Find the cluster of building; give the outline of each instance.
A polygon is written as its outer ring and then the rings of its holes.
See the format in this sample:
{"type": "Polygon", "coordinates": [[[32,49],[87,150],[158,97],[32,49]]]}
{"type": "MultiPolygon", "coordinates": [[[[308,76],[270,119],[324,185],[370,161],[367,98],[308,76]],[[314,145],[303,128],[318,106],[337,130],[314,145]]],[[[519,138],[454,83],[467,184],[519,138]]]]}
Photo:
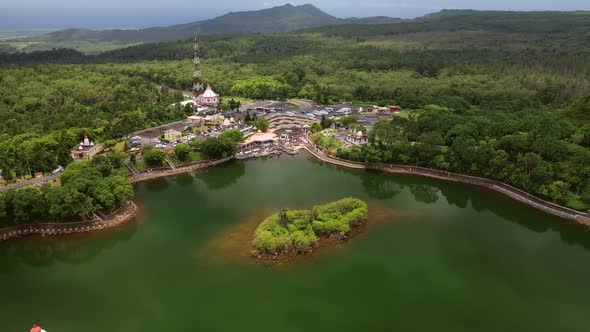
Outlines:
{"type": "MultiPolygon", "coordinates": [[[[243,132],[247,139],[239,148],[240,153],[244,153],[258,149],[278,146],[292,143],[308,133],[310,127],[324,116],[336,121],[340,117],[358,113],[358,123],[364,127],[366,132],[378,121],[385,117],[390,117],[392,113],[400,111],[400,106],[370,107],[363,111],[362,106],[354,110],[350,107],[343,107],[335,111],[333,107],[308,112],[303,110],[298,114],[277,109],[256,109],[256,113],[266,117],[269,121],[269,133],[256,133],[253,127],[235,120],[233,117],[206,111],[210,108],[217,108],[220,103],[220,96],[208,83],[205,89],[202,78],[200,51],[196,36],[193,40],[194,59],[193,57],[194,69],[193,99],[179,103],[183,106],[190,104],[197,107],[197,114],[188,117],[188,122],[197,126],[205,126],[214,128],[204,134],[204,136],[215,135],[227,129],[237,129],[243,132]],[[209,115],[196,115],[204,113],[209,115]]],[[[102,152],[102,145],[95,143],[85,134],[83,138],[71,151],[72,159],[79,160],[92,157],[102,152]]],[[[349,145],[361,145],[368,143],[368,137],[361,131],[338,135],[337,137],[349,145]]],[[[164,138],[171,142],[182,142],[197,138],[194,134],[183,136],[183,132],[171,129],[163,132],[164,138]]],[[[135,152],[139,152],[139,148],[135,147],[135,152]]]]}

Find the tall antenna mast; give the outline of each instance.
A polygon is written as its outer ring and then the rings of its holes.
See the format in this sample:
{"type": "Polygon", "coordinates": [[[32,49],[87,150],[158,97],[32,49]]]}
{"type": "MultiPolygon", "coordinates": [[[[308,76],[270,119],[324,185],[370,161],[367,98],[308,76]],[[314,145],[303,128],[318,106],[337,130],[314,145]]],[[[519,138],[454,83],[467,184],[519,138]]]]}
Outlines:
{"type": "Polygon", "coordinates": [[[194,71],[194,78],[193,93],[195,98],[197,98],[204,92],[204,87],[202,81],[202,75],[200,61],[200,50],[196,34],[193,38],[193,44],[194,58],[193,60],[195,68],[194,71]]]}

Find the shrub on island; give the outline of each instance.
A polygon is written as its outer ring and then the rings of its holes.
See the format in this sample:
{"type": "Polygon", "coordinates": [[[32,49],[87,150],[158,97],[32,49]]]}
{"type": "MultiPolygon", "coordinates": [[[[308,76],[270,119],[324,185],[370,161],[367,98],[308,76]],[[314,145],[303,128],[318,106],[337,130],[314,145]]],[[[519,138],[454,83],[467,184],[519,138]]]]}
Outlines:
{"type": "Polygon", "coordinates": [[[317,246],[318,237],[326,237],[334,234],[343,237],[347,235],[352,227],[361,223],[366,219],[368,212],[367,203],[355,198],[346,198],[324,205],[316,206],[310,210],[293,210],[285,209],[266,218],[255,231],[254,244],[258,254],[269,255],[279,255],[285,253],[299,254],[308,252],[317,246]]]}

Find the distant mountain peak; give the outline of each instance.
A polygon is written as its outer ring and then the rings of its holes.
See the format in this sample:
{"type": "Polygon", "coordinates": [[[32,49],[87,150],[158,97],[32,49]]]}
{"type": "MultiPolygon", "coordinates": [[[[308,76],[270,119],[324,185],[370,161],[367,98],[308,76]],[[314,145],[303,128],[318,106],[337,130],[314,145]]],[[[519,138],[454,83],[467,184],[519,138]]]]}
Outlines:
{"type": "Polygon", "coordinates": [[[100,31],[92,30],[72,29],[54,32],[40,37],[28,39],[30,41],[43,41],[47,42],[64,41],[117,42],[155,42],[188,39],[194,35],[235,34],[262,33],[282,33],[311,28],[349,23],[358,24],[387,23],[392,19],[384,18],[372,18],[348,20],[337,18],[323,11],[312,4],[294,5],[288,2],[287,4],[255,11],[231,12],[216,18],[165,27],[157,27],[133,30],[104,30],[100,31]]]}

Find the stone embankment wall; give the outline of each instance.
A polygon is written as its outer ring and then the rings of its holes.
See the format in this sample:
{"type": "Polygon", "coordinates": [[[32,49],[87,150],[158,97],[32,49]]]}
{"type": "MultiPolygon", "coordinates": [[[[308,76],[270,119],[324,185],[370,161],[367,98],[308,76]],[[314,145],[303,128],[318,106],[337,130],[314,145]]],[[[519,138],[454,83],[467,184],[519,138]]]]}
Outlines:
{"type": "Polygon", "coordinates": [[[69,234],[87,232],[99,230],[117,226],[134,218],[138,212],[138,207],[134,202],[129,201],[116,211],[104,220],[91,220],[75,222],[55,223],[41,223],[17,225],[9,227],[0,228],[0,240],[6,240],[13,237],[17,237],[30,234],[53,235],[69,234]]]}
{"type": "MultiPolygon", "coordinates": [[[[11,238],[30,234],[55,235],[88,232],[117,226],[134,218],[138,211],[137,205],[133,202],[129,202],[112,214],[108,216],[103,220],[92,220],[75,222],[55,223],[38,223],[26,224],[0,228],[0,240],[5,240],[11,238]]],[[[154,168],[142,171],[137,175],[129,175],[130,182],[133,183],[188,172],[217,165],[228,161],[234,159],[233,155],[232,157],[218,160],[197,162],[180,165],[173,169],[165,167],[159,168],[154,168]]]]}
{"type": "Polygon", "coordinates": [[[345,167],[359,169],[375,169],[387,172],[401,174],[409,174],[439,179],[476,185],[494,190],[521,202],[550,214],[566,219],[575,221],[586,226],[590,227],[590,214],[581,212],[558,205],[542,199],[524,191],[501,182],[484,178],[465,175],[433,169],[415,166],[390,164],[379,164],[368,166],[362,163],[342,159],[332,156],[324,151],[309,145],[304,145],[305,149],[309,151],[315,157],[323,161],[345,167]]]}

